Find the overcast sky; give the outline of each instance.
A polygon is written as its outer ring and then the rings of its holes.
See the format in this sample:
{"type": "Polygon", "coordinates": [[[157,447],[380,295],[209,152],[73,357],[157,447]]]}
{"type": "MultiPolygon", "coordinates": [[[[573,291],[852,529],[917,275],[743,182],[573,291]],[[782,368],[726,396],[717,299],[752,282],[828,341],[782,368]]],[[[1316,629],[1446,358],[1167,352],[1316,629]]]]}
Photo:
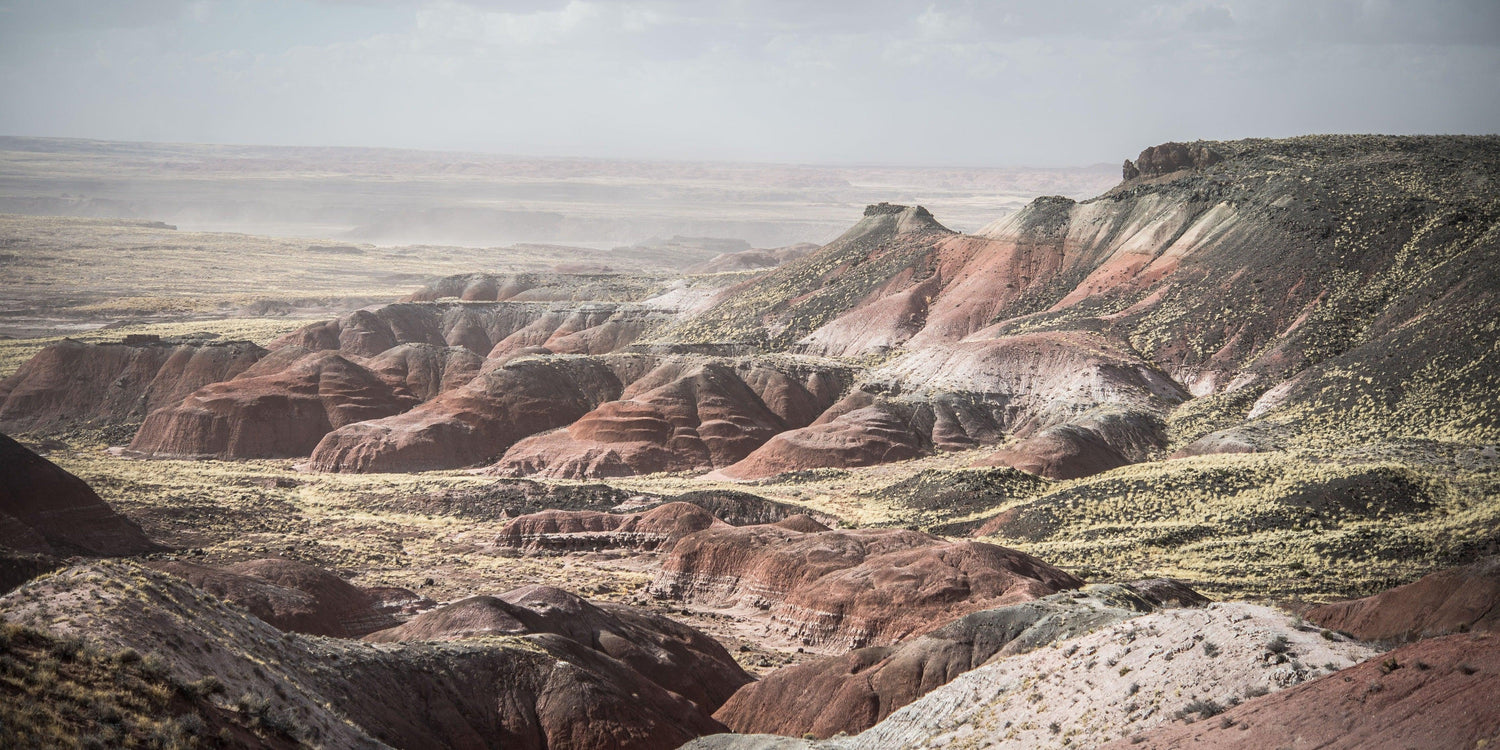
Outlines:
{"type": "Polygon", "coordinates": [[[413,147],[538,155],[942,165],[1072,165],[1118,161],[1162,140],[1278,136],[1316,132],[1489,133],[1500,131],[1500,1],[1294,0],[1148,2],[1037,0],[1021,2],[662,0],[0,0],[0,133],[186,142],[413,147]]]}

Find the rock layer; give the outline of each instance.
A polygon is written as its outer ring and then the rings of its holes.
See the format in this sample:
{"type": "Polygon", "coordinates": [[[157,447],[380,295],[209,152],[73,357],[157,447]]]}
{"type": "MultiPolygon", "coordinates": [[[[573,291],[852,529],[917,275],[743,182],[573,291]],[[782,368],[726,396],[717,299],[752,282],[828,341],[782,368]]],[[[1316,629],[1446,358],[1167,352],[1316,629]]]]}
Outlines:
{"type": "Polygon", "coordinates": [[[990,544],[948,541],[932,535],[902,530],[866,530],[832,531],[815,524],[783,522],[778,524],[740,527],[714,527],[683,537],[674,546],[648,590],[658,598],[676,599],[716,608],[743,607],[766,611],[778,628],[810,645],[838,645],[852,647],[886,644],[927,631],[963,613],[1029,600],[1082,585],[1076,578],[1025,554],[990,544]]]}
{"type": "Polygon", "coordinates": [[[657,684],[694,702],[708,716],[751,679],[717,641],[675,621],[625,605],[592,603],[554,587],[532,585],[494,596],[475,596],[424,613],[399,626],[368,635],[365,640],[375,642],[454,640],[490,635],[557,634],[617,659],[657,684]]]}
{"type": "Polygon", "coordinates": [[[845,655],[783,668],[739,690],[714,716],[736,732],[825,737],[863,731],[904,706],[970,670],[1000,658],[1030,651],[1060,640],[1074,638],[1106,624],[1150,612],[1162,606],[1195,606],[1208,602],[1183,584],[1165,580],[1123,585],[1091,585],[1078,592],[1051,595],[1035,601],[971,613],[926,634],[893,645],[858,649],[845,655]]]}

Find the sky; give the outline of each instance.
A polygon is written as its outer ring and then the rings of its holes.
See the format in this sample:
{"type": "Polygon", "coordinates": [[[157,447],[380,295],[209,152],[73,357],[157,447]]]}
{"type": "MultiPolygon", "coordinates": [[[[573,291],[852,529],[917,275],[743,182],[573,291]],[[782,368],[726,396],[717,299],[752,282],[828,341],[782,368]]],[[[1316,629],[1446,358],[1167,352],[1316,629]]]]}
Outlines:
{"type": "Polygon", "coordinates": [[[1267,0],[1128,2],[1122,0],[946,2],[891,0],[182,0],[0,0],[0,134],[175,142],[419,148],[544,156],[952,166],[1065,166],[1117,161],[1163,141],[1349,132],[1410,133],[1500,133],[1500,0],[1267,0]]]}

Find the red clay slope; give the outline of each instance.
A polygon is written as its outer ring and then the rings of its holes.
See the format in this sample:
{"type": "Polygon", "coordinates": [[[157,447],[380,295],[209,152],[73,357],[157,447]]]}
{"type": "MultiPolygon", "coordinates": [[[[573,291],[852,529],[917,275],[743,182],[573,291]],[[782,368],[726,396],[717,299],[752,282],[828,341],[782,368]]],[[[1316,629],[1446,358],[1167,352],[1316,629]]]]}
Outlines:
{"type": "Polygon", "coordinates": [[[26,552],[49,554],[78,554],[109,556],[141,554],[152,550],[156,547],[134,522],[116,513],[86,483],[8,437],[0,433],[0,546],[26,552]]]}
{"type": "Polygon", "coordinates": [[[1360,639],[1371,641],[1407,641],[1468,630],[1481,631],[1500,631],[1500,557],[1490,557],[1467,566],[1435,572],[1412,583],[1365,598],[1333,603],[1315,608],[1305,614],[1306,619],[1332,630],[1347,632],[1360,639]]]}
{"type": "Polygon", "coordinates": [[[770,364],[673,358],[628,386],[619,400],[606,403],[561,430],[525,439],[509,450],[496,467],[499,473],[515,476],[542,476],[568,478],[623,476],[668,471],[707,471],[736,463],[780,431],[810,423],[835,398],[842,385],[836,373],[815,368],[778,368],[770,364]]]}
{"type": "Polygon", "coordinates": [[[533,584],[495,596],[474,596],[422,614],[397,627],[370,634],[364,640],[378,642],[454,640],[490,635],[559,634],[618,660],[655,683],[694,702],[707,717],[751,678],[715,640],[692,628],[656,614],[624,605],[591,603],[561,589],[533,584]]]}
{"type": "Polygon", "coordinates": [[[192,340],[164,341],[154,336],[130,337],[122,343],[88,344],[66,339],[43,349],[26,362],[15,374],[0,383],[0,428],[12,432],[41,429],[60,424],[130,422],[144,418],[151,410],[178,402],[198,388],[239,375],[267,353],[253,343],[192,340]]]}
{"type": "Polygon", "coordinates": [[[1500,634],[1462,634],[1431,639],[1404,646],[1379,657],[1302,685],[1246,702],[1214,718],[1190,724],[1177,723],[1105,746],[1111,750],[1165,750],[1169,748],[1210,748],[1355,750],[1464,749],[1492,746],[1500,737],[1500,634]]]}
{"type": "Polygon", "coordinates": [[[771,525],[711,528],[683,537],[674,546],[648,590],[658,598],[679,599],[718,608],[751,607],[767,609],[781,628],[811,644],[839,644],[853,648],[886,644],[930,630],[965,613],[1028,600],[1082,585],[1078,579],[1023,553],[990,544],[950,541],[933,535],[904,530],[826,530],[821,526],[782,522],[771,525]]]}
{"type": "Polygon", "coordinates": [[[280,630],[343,638],[356,638],[371,632],[396,626],[396,620],[380,608],[380,599],[329,572],[297,561],[278,559],[260,559],[218,568],[179,561],[152,563],[151,567],[174,575],[209,593],[235,603],[280,630]]]}

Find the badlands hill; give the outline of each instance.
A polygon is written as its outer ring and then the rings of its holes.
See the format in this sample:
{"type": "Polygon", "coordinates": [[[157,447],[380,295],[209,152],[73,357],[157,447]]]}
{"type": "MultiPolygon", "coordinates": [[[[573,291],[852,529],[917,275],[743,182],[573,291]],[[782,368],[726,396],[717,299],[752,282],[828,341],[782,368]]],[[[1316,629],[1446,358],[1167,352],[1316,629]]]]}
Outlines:
{"type": "Polygon", "coordinates": [[[1338,137],[1170,144],[1149,149],[1127,168],[1122,184],[1089,201],[1045,197],[969,236],[950,231],[924,208],[879,203],[836,241],[738,283],[629,285],[606,276],[468,275],[427,286],[406,303],[360,311],[280,339],[265,362],[255,349],[189,366],[188,351],[169,369],[105,347],[50,349],[2,386],[7,424],[34,426],[42,397],[80,416],[131,408],[152,410],[132,448],[151,455],[307,456],[324,471],[404,471],[498,462],[511,474],[577,477],[693,470],[747,480],[808,468],[870,465],[977,446],[997,447],[986,462],[1065,480],[1162,457],[1415,440],[1476,444],[1496,440],[1496,333],[1488,321],[1497,301],[1494,180],[1500,179],[1500,142],[1496,138],[1338,137]],[[46,384],[65,356],[102,371],[64,392],[46,384]],[[112,394],[126,366],[163,385],[112,394]],[[287,424],[268,434],[265,421],[287,424]]]}

